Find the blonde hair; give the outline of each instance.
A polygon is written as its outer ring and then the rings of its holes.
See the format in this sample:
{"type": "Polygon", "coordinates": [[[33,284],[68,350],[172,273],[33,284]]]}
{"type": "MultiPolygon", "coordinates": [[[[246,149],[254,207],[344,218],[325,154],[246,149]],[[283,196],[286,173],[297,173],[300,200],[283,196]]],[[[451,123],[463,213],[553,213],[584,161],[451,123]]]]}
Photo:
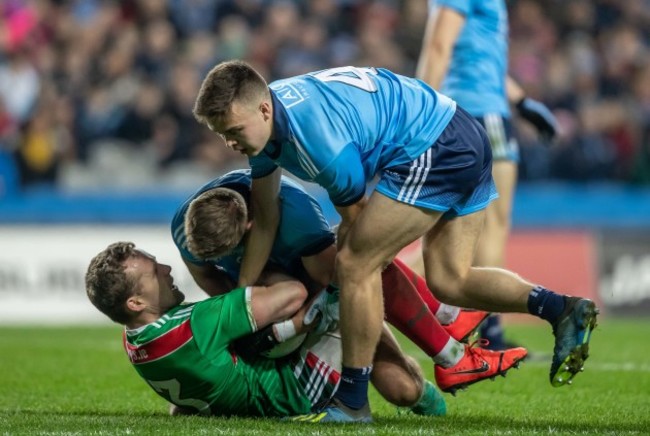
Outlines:
{"type": "Polygon", "coordinates": [[[203,82],[193,109],[194,119],[203,124],[207,124],[211,120],[221,120],[229,112],[235,100],[243,102],[253,102],[257,99],[270,98],[270,92],[264,79],[252,66],[243,61],[235,60],[220,63],[209,72],[203,82]]]}
{"type": "Polygon", "coordinates": [[[220,187],[206,191],[191,202],[185,215],[184,226],[187,239],[187,247],[191,254],[202,260],[227,255],[239,244],[245,234],[248,221],[248,208],[242,195],[232,189],[220,187]]]}

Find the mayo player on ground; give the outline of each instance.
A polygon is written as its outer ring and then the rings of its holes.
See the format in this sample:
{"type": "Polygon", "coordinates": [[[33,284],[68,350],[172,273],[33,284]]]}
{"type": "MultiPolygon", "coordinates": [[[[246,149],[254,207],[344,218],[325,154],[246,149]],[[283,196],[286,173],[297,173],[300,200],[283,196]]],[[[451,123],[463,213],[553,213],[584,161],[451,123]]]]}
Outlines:
{"type": "MultiPolygon", "coordinates": [[[[276,274],[268,277],[268,285],[241,288],[195,303],[183,304],[184,296],[175,285],[169,266],[158,262],[155,257],[135,247],[133,243],[120,242],[110,245],[91,260],[86,276],[87,294],[91,302],[113,321],[125,325],[123,340],[125,349],[136,371],[158,394],[174,405],[172,413],[276,417],[305,414],[312,420],[324,419],[326,413],[316,413],[336,390],[340,377],[340,335],[328,332],[309,335],[299,351],[284,359],[270,359],[258,356],[251,358],[242,357],[232,347],[233,342],[293,313],[297,307],[291,303],[296,293],[305,292],[303,284],[286,276],[276,274]]],[[[374,361],[373,383],[381,394],[396,405],[410,407],[423,414],[444,415],[445,403],[427,404],[422,401],[427,387],[416,362],[403,354],[389,330],[384,328],[374,361]]]]}

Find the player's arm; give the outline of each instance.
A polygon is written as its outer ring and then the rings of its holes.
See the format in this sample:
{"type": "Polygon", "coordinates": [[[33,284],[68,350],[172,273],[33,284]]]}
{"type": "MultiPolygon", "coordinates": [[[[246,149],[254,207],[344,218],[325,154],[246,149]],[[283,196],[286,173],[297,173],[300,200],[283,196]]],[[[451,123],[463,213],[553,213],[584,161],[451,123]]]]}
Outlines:
{"type": "Polygon", "coordinates": [[[223,294],[229,291],[235,287],[234,283],[230,278],[227,273],[214,266],[209,264],[199,265],[193,263],[184,258],[183,259],[184,262],[197,285],[210,296],[214,296],[223,294]]]}
{"type": "Polygon", "coordinates": [[[242,261],[238,285],[245,286],[256,282],[264,267],[270,255],[280,219],[280,210],[279,197],[281,170],[277,168],[269,174],[260,178],[253,178],[250,203],[253,216],[253,223],[245,244],[244,256],[242,261]]]}
{"type": "Polygon", "coordinates": [[[434,88],[438,89],[447,73],[456,41],[465,23],[466,18],[462,13],[449,7],[441,6],[437,10],[429,15],[425,32],[425,35],[417,67],[416,76],[434,88]]]}
{"type": "Polygon", "coordinates": [[[553,114],[546,105],[538,101],[528,97],[522,87],[511,77],[507,75],[506,80],[506,89],[508,101],[515,106],[520,116],[525,119],[535,127],[542,138],[546,140],[552,140],[557,132],[557,120],[553,114]]]}
{"type": "MultiPolygon", "coordinates": [[[[307,291],[302,283],[281,274],[272,274],[275,278],[279,277],[280,281],[262,286],[255,286],[250,289],[250,315],[255,326],[255,331],[251,334],[239,338],[233,342],[233,347],[240,356],[247,358],[252,358],[272,349],[277,345],[311,329],[313,325],[305,326],[305,316],[307,309],[304,304],[307,297],[307,291]]],[[[268,276],[264,279],[268,280],[268,276]]]]}
{"type": "Polygon", "coordinates": [[[291,320],[307,299],[307,291],[301,282],[284,274],[265,271],[259,285],[235,289],[224,295],[202,301],[196,304],[192,322],[193,327],[208,333],[213,340],[209,341],[209,347],[233,347],[241,357],[253,357],[296,335],[303,324],[303,314],[295,320],[291,320]]]}
{"type": "Polygon", "coordinates": [[[334,268],[336,253],[336,246],[333,244],[314,255],[301,257],[303,266],[311,279],[321,288],[323,288],[330,284],[333,277],[334,268]]]}
{"type": "Polygon", "coordinates": [[[252,315],[259,329],[276,322],[286,320],[292,317],[303,305],[307,296],[307,291],[302,283],[284,276],[282,280],[265,286],[253,286],[251,292],[251,305],[252,315]]]}
{"type": "Polygon", "coordinates": [[[303,283],[283,274],[279,274],[279,281],[266,286],[257,286],[252,288],[251,301],[251,311],[258,328],[253,337],[262,332],[273,333],[276,341],[269,342],[265,341],[257,341],[254,350],[255,354],[268,349],[272,346],[298,335],[309,331],[315,328],[326,328],[329,320],[322,320],[321,316],[325,306],[332,303],[338,305],[338,299],[332,300],[328,295],[328,291],[324,289],[307,301],[307,290],[303,283]]]}

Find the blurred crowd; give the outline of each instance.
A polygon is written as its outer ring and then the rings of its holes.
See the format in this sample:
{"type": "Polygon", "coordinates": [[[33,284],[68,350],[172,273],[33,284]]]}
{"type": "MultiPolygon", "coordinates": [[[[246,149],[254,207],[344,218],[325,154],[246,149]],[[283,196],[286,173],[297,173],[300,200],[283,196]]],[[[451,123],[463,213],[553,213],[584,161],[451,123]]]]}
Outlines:
{"type": "MultiPolygon", "coordinates": [[[[4,0],[0,2],[0,194],[32,186],[54,186],[64,189],[109,186],[135,187],[180,183],[197,174],[214,174],[247,164],[243,158],[224,147],[219,138],[193,120],[191,110],[203,76],[217,62],[233,58],[247,59],[270,80],[315,70],[345,65],[379,66],[413,76],[427,15],[427,0],[122,0],[4,0]]],[[[548,103],[560,121],[561,135],[553,144],[542,144],[525,124],[517,123],[522,152],[521,178],[525,180],[564,179],[586,181],[607,179],[650,184],[650,0],[510,0],[510,71],[531,96],[548,103]]]]}

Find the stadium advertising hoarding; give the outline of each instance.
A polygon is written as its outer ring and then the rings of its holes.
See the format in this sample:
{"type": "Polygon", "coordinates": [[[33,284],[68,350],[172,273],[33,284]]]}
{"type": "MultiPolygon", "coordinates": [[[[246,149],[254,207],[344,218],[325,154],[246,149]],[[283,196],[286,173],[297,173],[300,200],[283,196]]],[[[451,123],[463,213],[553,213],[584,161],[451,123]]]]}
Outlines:
{"type": "Polygon", "coordinates": [[[0,238],[2,249],[0,253],[0,323],[8,324],[23,323],[59,323],[110,322],[92,306],[85,295],[84,276],[90,259],[109,244],[118,241],[132,241],[139,247],[157,256],[159,262],[171,265],[175,282],[184,292],[189,300],[204,299],[204,294],[196,289],[171,239],[169,228],[164,226],[0,226],[0,238]]]}
{"type": "MultiPolygon", "coordinates": [[[[511,236],[506,251],[506,267],[516,272],[534,282],[543,284],[552,289],[594,299],[603,308],[605,313],[615,315],[650,315],[650,233],[642,231],[600,231],[596,232],[576,230],[515,230],[511,236]]],[[[417,264],[416,259],[419,252],[419,246],[417,241],[399,254],[407,262],[417,264]]]]}
{"type": "Polygon", "coordinates": [[[618,229],[595,232],[579,231],[518,231],[513,234],[507,249],[507,267],[532,280],[546,285],[550,288],[594,299],[607,315],[650,315],[650,232],[641,230],[629,231],[618,229]]]}
{"type": "Polygon", "coordinates": [[[600,274],[601,278],[599,289],[600,297],[611,315],[650,315],[650,232],[632,232],[618,231],[616,232],[604,232],[600,237],[600,274]]]}

